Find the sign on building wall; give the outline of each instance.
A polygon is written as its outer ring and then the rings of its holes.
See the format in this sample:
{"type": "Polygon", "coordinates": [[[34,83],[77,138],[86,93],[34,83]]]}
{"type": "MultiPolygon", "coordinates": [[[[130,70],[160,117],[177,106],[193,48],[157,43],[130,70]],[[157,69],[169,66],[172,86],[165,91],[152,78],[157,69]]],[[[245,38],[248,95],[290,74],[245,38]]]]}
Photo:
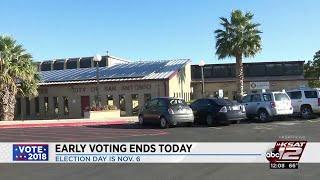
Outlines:
{"type": "Polygon", "coordinates": [[[250,89],[253,90],[270,89],[270,83],[268,82],[250,82],[250,89]]]}
{"type": "Polygon", "coordinates": [[[219,88],[218,93],[219,98],[223,98],[224,94],[223,95],[223,91],[224,90],[220,89],[219,88]]]}

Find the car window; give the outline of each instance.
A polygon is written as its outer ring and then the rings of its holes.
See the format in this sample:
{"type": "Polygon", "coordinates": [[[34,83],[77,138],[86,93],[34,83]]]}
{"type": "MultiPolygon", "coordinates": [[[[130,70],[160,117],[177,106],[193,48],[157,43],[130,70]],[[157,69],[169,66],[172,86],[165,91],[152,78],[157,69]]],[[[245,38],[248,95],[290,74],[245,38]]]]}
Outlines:
{"type": "Polygon", "coordinates": [[[234,104],[231,100],[221,99],[214,99],[213,101],[218,105],[224,106],[227,105],[233,105],[234,104]]]}
{"type": "Polygon", "coordinates": [[[261,97],[260,94],[255,94],[253,95],[252,96],[252,102],[260,102],[261,101],[261,97]]]}
{"type": "Polygon", "coordinates": [[[291,99],[301,99],[302,98],[302,94],[301,91],[291,91],[293,92],[289,92],[287,93],[291,99]]]}
{"type": "Polygon", "coordinates": [[[149,107],[156,106],[158,102],[158,99],[154,99],[149,102],[149,107]]]}
{"type": "Polygon", "coordinates": [[[198,100],[194,101],[192,104],[191,102],[191,107],[198,107],[200,104],[201,100],[198,100]]]}
{"type": "Polygon", "coordinates": [[[263,94],[263,97],[264,101],[272,101],[272,99],[271,94],[263,94]]]}
{"type": "Polygon", "coordinates": [[[163,107],[167,106],[166,100],[164,99],[159,99],[157,105],[161,107],[163,107]]]}
{"type": "Polygon", "coordinates": [[[247,103],[251,101],[251,97],[253,96],[249,95],[246,95],[248,96],[245,96],[242,100],[243,103],[247,103]]]}
{"type": "Polygon", "coordinates": [[[286,95],[288,94],[282,93],[276,93],[274,94],[275,100],[276,101],[281,101],[286,100],[290,100],[290,98],[286,95]]]}
{"type": "Polygon", "coordinates": [[[182,106],[180,105],[184,106],[187,106],[186,102],[184,100],[180,99],[170,99],[169,102],[170,105],[173,106],[180,106],[178,105],[182,106]]]}
{"type": "Polygon", "coordinates": [[[317,91],[304,91],[305,97],[308,98],[318,98],[317,95],[317,91]]]}

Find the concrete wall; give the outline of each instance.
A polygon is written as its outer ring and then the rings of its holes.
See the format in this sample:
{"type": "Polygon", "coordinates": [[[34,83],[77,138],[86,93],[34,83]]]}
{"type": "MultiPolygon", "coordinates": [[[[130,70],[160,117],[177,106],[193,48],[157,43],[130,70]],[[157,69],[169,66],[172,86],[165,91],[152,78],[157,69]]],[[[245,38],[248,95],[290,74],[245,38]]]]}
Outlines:
{"type": "Polygon", "coordinates": [[[191,87],[190,89],[191,79],[191,67],[189,62],[187,65],[178,72],[172,76],[169,80],[169,87],[168,85],[169,91],[168,89],[169,94],[167,94],[171,97],[177,97],[182,98],[186,101],[189,101],[190,99],[191,87]]]}
{"type": "MultiPolygon", "coordinates": [[[[21,98],[21,105],[22,115],[16,115],[16,119],[51,119],[74,118],[82,118],[81,113],[81,96],[90,96],[90,105],[93,106],[96,94],[96,83],[90,84],[78,84],[42,86],[39,89],[39,96],[40,113],[38,114],[35,113],[35,107],[34,98],[31,98],[30,106],[31,112],[30,116],[26,116],[26,103],[25,98],[21,98]],[[64,112],[64,106],[63,97],[68,97],[69,107],[69,114],[65,115],[64,112]],[[59,102],[58,107],[59,111],[58,114],[55,113],[53,97],[58,97],[59,102]],[[45,112],[44,101],[44,97],[49,97],[49,108],[48,112],[45,112]]],[[[114,104],[119,110],[119,95],[124,95],[126,104],[125,103],[126,115],[132,115],[132,94],[138,94],[138,100],[140,108],[144,103],[144,94],[151,94],[151,97],[165,96],[166,91],[163,80],[148,80],[146,81],[138,81],[116,82],[110,82],[100,83],[99,88],[99,94],[100,92],[102,106],[105,106],[107,103],[107,95],[113,95],[114,104]]]]}

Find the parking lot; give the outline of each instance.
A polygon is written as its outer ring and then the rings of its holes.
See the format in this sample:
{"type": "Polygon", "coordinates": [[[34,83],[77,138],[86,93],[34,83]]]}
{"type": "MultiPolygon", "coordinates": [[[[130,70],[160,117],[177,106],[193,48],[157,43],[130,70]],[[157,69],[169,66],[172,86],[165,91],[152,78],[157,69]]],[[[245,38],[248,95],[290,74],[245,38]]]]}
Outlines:
{"type": "Polygon", "coordinates": [[[208,127],[204,125],[195,125],[192,127],[179,126],[174,128],[164,129],[160,129],[156,126],[140,126],[136,123],[107,125],[100,125],[69,127],[42,127],[1,129],[0,134],[0,142],[28,142],[32,141],[43,142],[95,142],[99,141],[104,142],[155,142],[159,141],[166,142],[248,142],[273,142],[283,136],[293,136],[302,137],[310,141],[319,141],[320,137],[320,133],[316,133],[320,130],[320,118],[308,120],[304,120],[297,118],[292,118],[290,119],[282,119],[267,123],[259,123],[248,121],[249,120],[243,121],[239,124],[233,124],[226,126],[208,127]]]}
{"type": "MultiPolygon", "coordinates": [[[[208,127],[200,125],[193,127],[180,127],[165,129],[159,129],[153,126],[141,127],[135,123],[131,124],[86,126],[76,127],[52,127],[13,129],[1,129],[0,136],[0,142],[24,141],[67,142],[65,141],[80,142],[78,141],[90,142],[167,142],[273,142],[282,137],[294,137],[303,138],[309,141],[319,141],[320,137],[320,118],[310,120],[290,119],[280,120],[268,123],[256,123],[245,121],[240,124],[232,124],[228,126],[208,127]]],[[[298,170],[270,170],[267,164],[71,164],[66,165],[54,164],[0,164],[1,171],[7,173],[0,173],[0,179],[31,179],[45,177],[45,179],[99,179],[103,178],[118,179],[153,179],[160,177],[157,179],[215,179],[215,177],[222,179],[232,179],[236,177],[244,179],[286,179],[290,180],[299,179],[316,179],[320,176],[318,164],[302,164],[298,170]]]]}

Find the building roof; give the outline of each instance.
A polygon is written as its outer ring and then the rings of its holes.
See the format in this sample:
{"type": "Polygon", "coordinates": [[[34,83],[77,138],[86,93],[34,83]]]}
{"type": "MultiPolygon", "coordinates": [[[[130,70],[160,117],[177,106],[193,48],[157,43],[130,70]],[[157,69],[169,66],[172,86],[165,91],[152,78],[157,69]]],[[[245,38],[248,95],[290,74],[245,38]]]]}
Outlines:
{"type": "MultiPolygon", "coordinates": [[[[191,61],[188,59],[178,59],[174,60],[151,61],[139,62],[130,62],[122,64],[117,64],[113,66],[109,67],[99,67],[99,77],[101,82],[112,81],[118,81],[141,80],[166,79],[184,67],[186,63],[191,61]]],[[[69,69],[61,70],[43,71],[39,72],[40,74],[40,81],[39,85],[69,84],[74,83],[89,83],[96,82],[96,68],[83,68],[81,69],[69,69]]]]}

